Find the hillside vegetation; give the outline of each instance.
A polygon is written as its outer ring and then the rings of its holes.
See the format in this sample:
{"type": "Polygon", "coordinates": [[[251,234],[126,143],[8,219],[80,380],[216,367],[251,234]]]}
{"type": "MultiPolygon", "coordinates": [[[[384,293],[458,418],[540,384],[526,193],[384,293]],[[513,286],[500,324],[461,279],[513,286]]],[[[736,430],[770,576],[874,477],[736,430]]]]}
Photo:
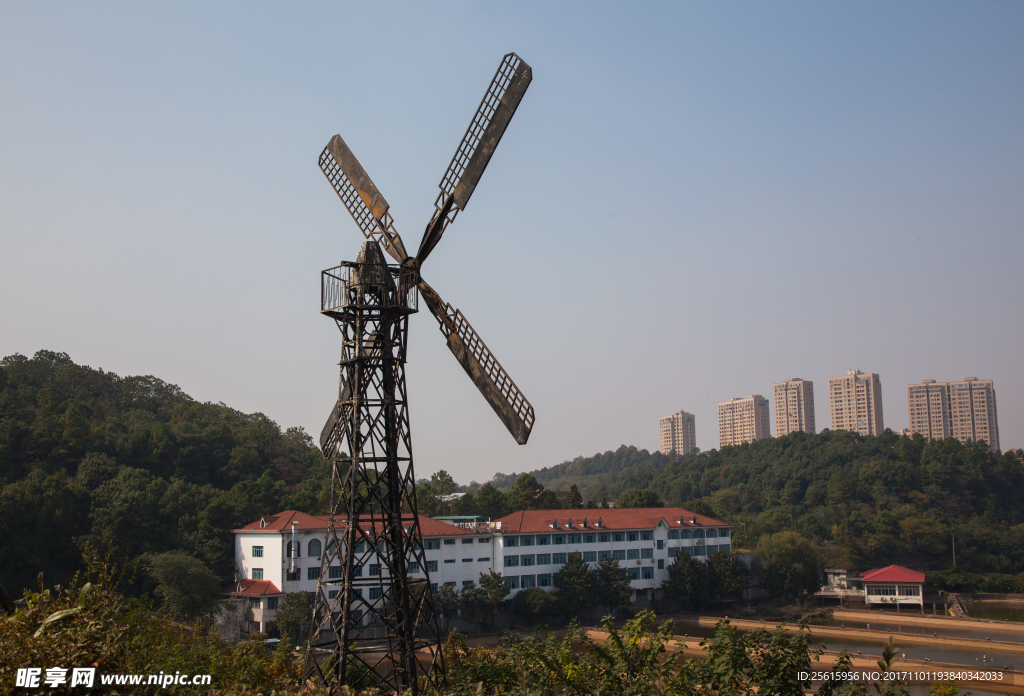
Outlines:
{"type": "MultiPolygon", "coordinates": [[[[735,544],[752,547],[761,535],[791,529],[816,542],[828,562],[863,568],[899,562],[949,566],[952,562],[952,534],[956,537],[958,566],[976,573],[1015,573],[1024,571],[1024,459],[1020,450],[994,454],[984,443],[961,443],[953,439],[928,443],[921,438],[900,437],[889,431],[877,437],[827,430],[813,436],[802,433],[681,457],[653,454],[629,446],[530,473],[540,484],[563,490],[576,483],[585,498],[616,500],[627,489],[655,490],[668,505],[677,505],[741,525],[735,544]]],[[[497,476],[493,482],[496,487],[507,485],[509,477],[497,476]]]]}
{"type": "Polygon", "coordinates": [[[223,583],[234,576],[231,529],[271,512],[290,507],[311,511],[322,507],[331,475],[310,437],[299,428],[282,429],[261,413],[243,414],[222,404],[198,403],[177,387],[150,376],[126,377],[75,364],[67,354],[42,351],[30,359],[18,354],[0,360],[0,555],[0,583],[14,596],[35,585],[37,573],[44,572],[46,584],[66,583],[81,565],[80,543],[91,542],[127,561],[180,549],[202,561],[223,583]]]}

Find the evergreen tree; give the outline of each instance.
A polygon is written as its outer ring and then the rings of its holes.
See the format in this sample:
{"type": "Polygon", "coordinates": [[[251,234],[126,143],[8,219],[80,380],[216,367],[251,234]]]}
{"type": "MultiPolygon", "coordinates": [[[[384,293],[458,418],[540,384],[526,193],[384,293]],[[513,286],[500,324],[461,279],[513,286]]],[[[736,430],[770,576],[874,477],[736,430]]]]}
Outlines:
{"type": "Polygon", "coordinates": [[[596,602],[606,607],[613,612],[617,608],[628,603],[632,591],[630,583],[630,577],[628,571],[620,566],[618,560],[609,556],[598,561],[596,572],[596,602]]]}
{"type": "Polygon", "coordinates": [[[578,616],[584,608],[589,608],[597,603],[597,587],[595,575],[579,552],[573,552],[568,554],[566,562],[554,578],[554,585],[557,589],[560,601],[566,613],[578,616]]]}
{"type": "Polygon", "coordinates": [[[678,551],[674,563],[668,566],[668,578],[663,582],[663,586],[666,598],[701,606],[711,598],[711,577],[706,564],[698,560],[685,551],[678,551]]]}

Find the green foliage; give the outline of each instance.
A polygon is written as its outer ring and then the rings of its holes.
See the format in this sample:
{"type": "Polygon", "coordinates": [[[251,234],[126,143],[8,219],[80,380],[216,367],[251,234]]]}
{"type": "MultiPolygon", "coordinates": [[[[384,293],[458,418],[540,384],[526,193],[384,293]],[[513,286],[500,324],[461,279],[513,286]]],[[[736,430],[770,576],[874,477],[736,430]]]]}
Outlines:
{"type": "Polygon", "coordinates": [[[748,574],[748,568],[733,554],[719,550],[709,554],[707,558],[707,565],[712,593],[719,601],[741,598],[748,574]]]}
{"type": "Polygon", "coordinates": [[[149,574],[156,582],[155,594],[163,600],[163,607],[178,618],[189,619],[212,613],[218,601],[222,598],[220,581],[206,566],[202,561],[182,551],[171,551],[163,553],[144,556],[144,564],[149,574]]]}
{"type": "Polygon", "coordinates": [[[598,561],[595,571],[595,603],[604,606],[614,613],[615,609],[628,603],[632,592],[630,577],[628,571],[620,566],[618,560],[611,557],[607,557],[598,561]]]}
{"type": "Polygon", "coordinates": [[[14,594],[33,585],[40,570],[48,580],[66,584],[83,565],[74,538],[112,547],[116,557],[128,560],[179,549],[203,562],[224,584],[232,580],[234,572],[230,530],[264,515],[293,507],[314,514],[324,511],[331,470],[307,434],[297,427],[283,431],[263,414],[244,414],[220,404],[198,403],[176,387],[153,377],[126,377],[76,364],[65,354],[41,351],[31,358],[13,354],[0,361],[4,378],[0,384],[0,507],[5,513],[0,520],[0,582],[14,594]]]}
{"type": "Polygon", "coordinates": [[[583,561],[582,553],[572,552],[567,555],[567,560],[558,573],[554,577],[554,584],[563,610],[568,614],[574,616],[578,615],[586,608],[592,607],[596,604],[597,594],[596,578],[594,572],[590,570],[589,564],[583,561]]]}
{"type": "Polygon", "coordinates": [[[925,573],[925,592],[932,592],[943,591],[950,592],[980,592],[985,579],[980,575],[966,572],[956,567],[943,571],[929,571],[925,573]]]}
{"type": "Polygon", "coordinates": [[[513,597],[511,604],[513,612],[518,615],[532,620],[543,619],[549,619],[559,611],[561,602],[555,593],[548,592],[541,588],[530,588],[519,592],[513,597]]]}
{"type": "Polygon", "coordinates": [[[683,602],[693,605],[702,605],[712,598],[712,580],[708,566],[690,555],[687,551],[677,551],[674,562],[667,567],[668,577],[663,583],[665,597],[671,600],[683,602]]]}
{"type": "Polygon", "coordinates": [[[281,600],[275,614],[275,623],[283,636],[291,637],[293,645],[299,642],[308,631],[312,616],[315,596],[313,592],[303,591],[289,593],[281,600]]]}
{"type": "Polygon", "coordinates": [[[481,593],[479,596],[482,606],[487,609],[490,622],[493,624],[493,618],[494,612],[498,606],[508,595],[511,591],[509,587],[506,583],[502,575],[490,569],[487,573],[480,573],[478,586],[481,593]]]}
{"type": "Polygon", "coordinates": [[[645,508],[664,507],[664,503],[655,491],[631,488],[623,492],[617,502],[617,507],[624,508],[645,508]]]}
{"type": "Polygon", "coordinates": [[[583,501],[582,496],[575,482],[570,488],[563,507],[566,509],[583,509],[583,501]]]}
{"type": "Polygon", "coordinates": [[[800,597],[803,593],[812,594],[821,588],[823,568],[821,557],[806,539],[793,532],[780,532],[776,534],[763,536],[759,541],[756,550],[756,556],[759,566],[757,572],[760,576],[762,586],[769,596],[780,596],[786,598],[800,597]]]}

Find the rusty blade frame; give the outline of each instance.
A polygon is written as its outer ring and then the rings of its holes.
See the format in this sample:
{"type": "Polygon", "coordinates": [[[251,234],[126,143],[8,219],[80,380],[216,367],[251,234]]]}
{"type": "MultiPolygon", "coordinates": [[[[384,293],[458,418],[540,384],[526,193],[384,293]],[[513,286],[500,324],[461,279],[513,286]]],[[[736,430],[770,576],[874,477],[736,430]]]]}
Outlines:
{"type": "Polygon", "coordinates": [[[402,264],[408,256],[398,232],[394,229],[393,220],[388,210],[389,206],[340,135],[334,135],[319,157],[319,166],[366,238],[380,243],[395,260],[402,264]]]}
{"type": "Polygon", "coordinates": [[[534,409],[459,310],[444,302],[428,284],[421,279],[419,288],[425,302],[439,323],[441,331],[447,339],[449,348],[517,442],[521,445],[527,443],[535,420],[534,409]]]}
{"type": "Polygon", "coordinates": [[[416,259],[422,263],[439,241],[446,228],[466,206],[532,79],[532,68],[514,53],[505,55],[474,116],[439,185],[440,192],[435,202],[435,213],[425,232],[416,259]]]}

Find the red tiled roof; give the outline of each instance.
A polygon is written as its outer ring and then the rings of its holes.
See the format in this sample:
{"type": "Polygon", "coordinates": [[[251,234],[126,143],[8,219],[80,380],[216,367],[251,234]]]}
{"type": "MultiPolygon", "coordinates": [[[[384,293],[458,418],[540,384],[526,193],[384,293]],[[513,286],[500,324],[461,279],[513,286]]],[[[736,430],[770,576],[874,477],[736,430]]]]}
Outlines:
{"type": "Polygon", "coordinates": [[[570,510],[542,510],[520,511],[496,520],[495,533],[548,533],[555,529],[552,525],[557,522],[559,531],[601,530],[652,529],[663,519],[670,528],[691,528],[697,526],[730,526],[723,522],[679,508],[625,508],[570,510]],[[571,520],[573,527],[568,526],[571,520]]]}
{"type": "Polygon", "coordinates": [[[871,570],[861,575],[860,579],[862,583],[867,582],[875,583],[882,582],[889,582],[896,583],[900,582],[917,584],[925,582],[925,575],[907,568],[896,565],[892,565],[879,569],[871,570]]]}
{"type": "MultiPolygon", "coordinates": [[[[297,522],[298,531],[327,530],[329,516],[315,516],[292,510],[287,510],[272,516],[265,516],[261,519],[232,531],[239,532],[290,532],[292,521],[297,522]]],[[[473,531],[442,522],[420,514],[419,521],[422,536],[473,535],[473,531]]],[[[347,520],[339,517],[336,521],[337,529],[344,529],[347,524],[347,520]]],[[[412,514],[403,515],[403,523],[411,522],[413,518],[412,514]]],[[[368,528],[370,519],[367,515],[363,520],[363,528],[368,528]]],[[[379,520],[373,526],[380,528],[379,520]]]]}
{"type": "Polygon", "coordinates": [[[281,594],[281,592],[271,581],[263,580],[241,580],[227,586],[223,591],[227,594],[241,596],[257,596],[281,594]]]}

